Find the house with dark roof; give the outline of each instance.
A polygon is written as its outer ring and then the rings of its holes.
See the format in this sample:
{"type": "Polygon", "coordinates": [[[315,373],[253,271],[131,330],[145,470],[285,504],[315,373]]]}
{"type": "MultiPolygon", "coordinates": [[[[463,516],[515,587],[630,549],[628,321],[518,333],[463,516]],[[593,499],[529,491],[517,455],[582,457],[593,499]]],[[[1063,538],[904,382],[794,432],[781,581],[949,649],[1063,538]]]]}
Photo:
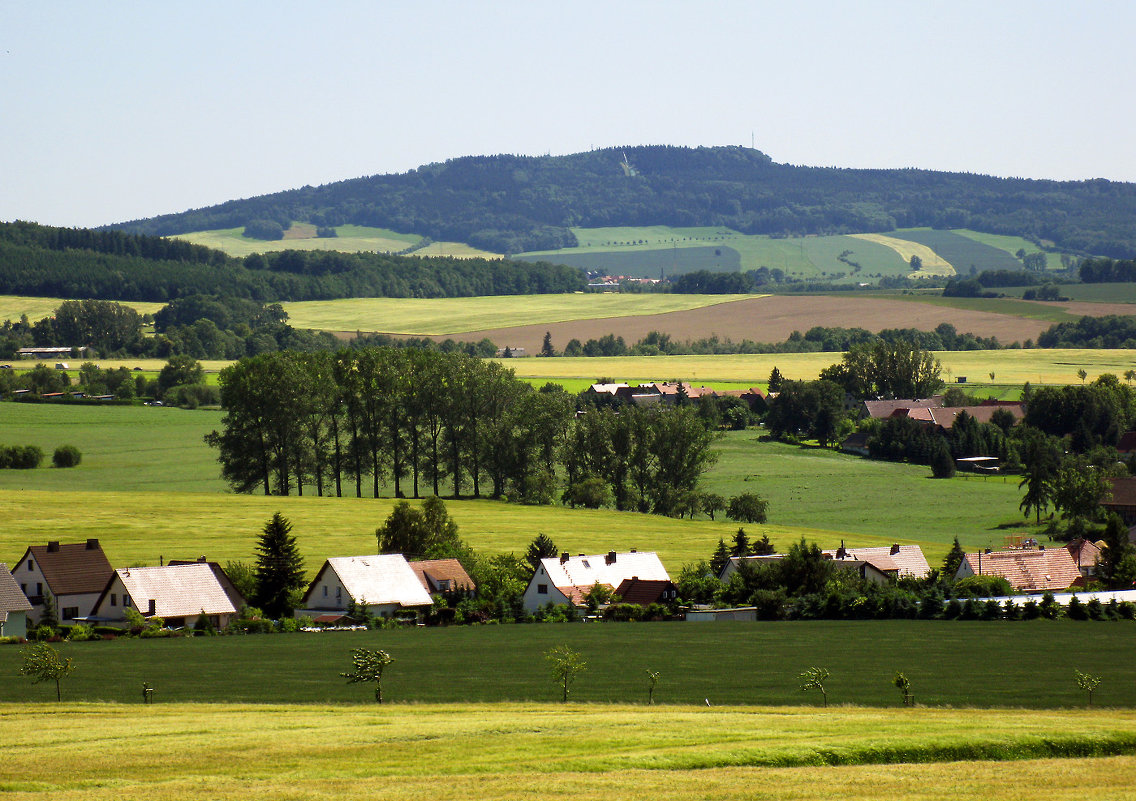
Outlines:
{"type": "Polygon", "coordinates": [[[410,561],[409,565],[426,591],[431,594],[444,594],[458,592],[471,595],[475,593],[476,586],[458,559],[445,559],[410,561]]]}
{"type": "Polygon", "coordinates": [[[623,603],[637,605],[645,607],[651,604],[667,604],[677,599],[677,588],[671,580],[652,580],[633,577],[623,580],[615,590],[615,594],[623,603]]]}
{"type": "Polygon", "coordinates": [[[1087,579],[1094,577],[1097,571],[1097,567],[1102,555],[1102,549],[1095,543],[1082,537],[1069,542],[1064,546],[1077,566],[1082,578],[1087,579]]]}
{"type": "Polygon", "coordinates": [[[30,602],[8,570],[6,564],[0,564],[0,637],[25,637],[27,632],[27,616],[33,608],[30,602]]]}
{"type": "Polygon", "coordinates": [[[966,554],[954,578],[959,579],[974,575],[998,576],[1006,579],[1015,590],[1030,592],[1038,592],[1064,590],[1074,585],[1082,575],[1069,552],[1064,548],[1047,548],[1043,546],[1037,549],[1029,548],[994,551],[989,550],[966,554]]]}
{"type": "Polygon", "coordinates": [[[166,625],[174,627],[193,626],[201,615],[207,616],[215,628],[224,628],[236,616],[238,608],[232,601],[208,563],[194,562],[186,564],[126,568],[115,570],[95,605],[89,619],[107,623],[127,623],[126,610],[133,609],[147,618],[160,618],[166,625]]]}
{"type": "Polygon", "coordinates": [[[46,546],[30,546],[11,572],[33,606],[33,611],[30,620],[39,621],[43,611],[44,597],[48,592],[52,596],[59,620],[65,622],[90,616],[100,595],[114,572],[97,539],[88,539],[85,543],[65,544],[51,540],[46,546]]]}
{"type": "Polygon", "coordinates": [[[1130,526],[1136,525],[1136,477],[1110,478],[1110,488],[1101,505],[1105,510],[1116,513],[1121,516],[1125,525],[1130,526]]]}

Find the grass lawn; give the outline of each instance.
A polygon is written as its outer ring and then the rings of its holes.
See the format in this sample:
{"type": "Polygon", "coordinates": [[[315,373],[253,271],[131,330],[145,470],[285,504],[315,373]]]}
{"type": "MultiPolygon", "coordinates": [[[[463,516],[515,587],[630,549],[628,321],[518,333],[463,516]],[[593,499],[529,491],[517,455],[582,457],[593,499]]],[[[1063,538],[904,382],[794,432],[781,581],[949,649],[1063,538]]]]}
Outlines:
{"type": "MultiPolygon", "coordinates": [[[[809,526],[823,530],[848,532],[847,545],[889,545],[895,542],[920,545],[931,566],[941,563],[956,535],[964,548],[1001,547],[1005,535],[1029,528],[1019,509],[1021,494],[1016,477],[983,477],[960,474],[952,479],[932,480],[929,467],[873,460],[819,448],[806,448],[758,439],[758,431],[730,432],[717,444],[722,457],[706,477],[705,485],[726,497],[753,491],[770,501],[769,519],[785,526],[809,526]],[[1000,529],[999,524],[1010,524],[1010,528],[1000,529]]],[[[762,536],[762,525],[744,525],[751,539],[762,536]]]]}
{"type": "Polygon", "coordinates": [[[422,237],[412,234],[402,234],[386,229],[347,225],[337,227],[338,237],[317,238],[313,226],[296,227],[306,235],[303,239],[286,236],[283,240],[269,241],[254,239],[243,236],[244,227],[187,233],[173,237],[222,251],[232,256],[243,257],[251,254],[290,249],[301,250],[317,250],[398,252],[420,241],[422,237]]]}
{"type": "Polygon", "coordinates": [[[142,798],[157,801],[189,799],[382,799],[386,801],[483,798],[527,801],[552,794],[588,801],[633,797],[660,799],[942,799],[1045,799],[1131,798],[1136,762],[1124,755],[1134,727],[1131,713],[916,710],[650,707],[531,704],[387,705],[382,707],[297,705],[257,706],[159,703],[147,708],[109,704],[0,706],[0,736],[6,744],[0,783],[6,797],[94,801],[142,798]]]}
{"type": "MultiPolygon", "coordinates": [[[[62,655],[73,657],[78,670],[63,683],[65,700],[135,702],[143,680],[152,683],[163,702],[288,703],[369,703],[372,689],[343,682],[337,674],[349,669],[351,648],[383,648],[395,659],[384,680],[384,695],[392,701],[423,703],[559,701],[542,654],[564,643],[580,653],[588,664],[573,686],[573,700],[600,703],[646,703],[646,669],[661,672],[655,700],[666,704],[761,705],[821,706],[820,693],[801,693],[797,676],[810,665],[825,666],[832,674],[826,685],[830,704],[900,707],[900,694],[890,681],[897,670],[907,674],[918,704],[930,706],[1057,708],[1084,706],[1087,698],[1074,681],[1074,668],[1102,677],[1093,701],[1101,706],[1136,706],[1134,622],[1043,621],[987,622],[894,620],[757,623],[594,623],[481,626],[147,640],[127,639],[58,645],[62,655]]],[[[0,702],[53,701],[54,685],[34,685],[18,675],[20,648],[0,646],[0,702]]]]}
{"type": "Polygon", "coordinates": [[[408,335],[444,335],[511,326],[640,315],[651,315],[715,305],[754,296],[739,295],[603,294],[570,293],[545,295],[423,299],[374,298],[284,303],[291,325],[296,327],[343,331],[375,331],[408,335]]]}

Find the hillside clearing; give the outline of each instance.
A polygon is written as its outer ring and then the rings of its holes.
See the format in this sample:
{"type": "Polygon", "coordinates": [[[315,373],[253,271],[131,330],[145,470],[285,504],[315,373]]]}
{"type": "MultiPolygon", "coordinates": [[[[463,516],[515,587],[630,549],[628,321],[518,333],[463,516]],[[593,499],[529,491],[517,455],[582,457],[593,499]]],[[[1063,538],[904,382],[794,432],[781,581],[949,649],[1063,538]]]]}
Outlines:
{"type": "Polygon", "coordinates": [[[922,262],[922,266],[917,270],[910,273],[908,277],[937,276],[951,276],[957,274],[954,267],[929,247],[915,242],[879,234],[851,234],[852,238],[865,240],[891,248],[906,262],[910,265],[912,258],[917,256],[922,262]]]}

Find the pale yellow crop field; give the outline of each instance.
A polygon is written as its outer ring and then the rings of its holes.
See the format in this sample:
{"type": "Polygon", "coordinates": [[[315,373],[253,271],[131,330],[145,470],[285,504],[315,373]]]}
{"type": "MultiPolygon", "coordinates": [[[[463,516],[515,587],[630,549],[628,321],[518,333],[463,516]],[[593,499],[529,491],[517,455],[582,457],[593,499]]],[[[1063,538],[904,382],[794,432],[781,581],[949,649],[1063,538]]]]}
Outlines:
{"type": "Polygon", "coordinates": [[[496,328],[580,320],[649,315],[706,307],[756,296],[740,295],[605,294],[573,293],[569,294],[490,296],[455,298],[363,298],[323,301],[302,301],[283,304],[293,327],[338,331],[361,331],[411,335],[447,335],[496,328]]]}
{"type": "MultiPolygon", "coordinates": [[[[591,379],[609,377],[619,381],[639,381],[681,379],[695,383],[704,382],[750,383],[764,386],[774,366],[787,378],[797,380],[815,380],[822,369],[840,361],[840,353],[825,352],[800,354],[755,354],[708,356],[537,358],[513,359],[504,363],[525,378],[566,379],[570,378],[591,379]]],[[[1055,349],[1009,349],[992,351],[948,351],[935,353],[942,363],[944,382],[955,383],[958,377],[967,377],[967,383],[1015,383],[1066,384],[1081,383],[1076,371],[1085,369],[1089,381],[1106,372],[1122,378],[1125,370],[1136,369],[1136,350],[1055,349]],[[992,382],[990,372],[996,373],[992,382]]]]}
{"type": "Polygon", "coordinates": [[[51,798],[55,801],[227,799],[380,799],[387,801],[491,799],[507,801],[553,796],[592,801],[638,797],[672,801],[692,799],[910,799],[1070,801],[1136,799],[1136,761],[1131,757],[1013,759],[1014,749],[1059,736],[1084,743],[1134,732],[1133,713],[1126,710],[1075,711],[741,707],[550,704],[277,705],[159,704],[148,706],[119,704],[12,704],[0,706],[0,739],[4,744],[0,788],[11,801],[51,798]],[[932,761],[920,755],[983,747],[1005,750],[1010,761],[932,761]],[[849,765],[824,765],[834,758],[849,765]]]}
{"type": "MultiPolygon", "coordinates": [[[[52,315],[59,306],[67,300],[63,298],[36,297],[7,295],[0,295],[0,321],[7,320],[15,321],[20,319],[21,315],[26,314],[32,322],[52,315]]],[[[123,305],[128,306],[136,310],[140,314],[153,314],[166,304],[151,302],[117,301],[123,305]]]]}
{"type": "Polygon", "coordinates": [[[885,246],[895,251],[906,262],[910,262],[911,256],[918,256],[922,262],[921,270],[910,273],[910,277],[934,276],[952,276],[956,274],[954,267],[930,247],[914,242],[878,234],[851,234],[849,236],[885,246]]]}

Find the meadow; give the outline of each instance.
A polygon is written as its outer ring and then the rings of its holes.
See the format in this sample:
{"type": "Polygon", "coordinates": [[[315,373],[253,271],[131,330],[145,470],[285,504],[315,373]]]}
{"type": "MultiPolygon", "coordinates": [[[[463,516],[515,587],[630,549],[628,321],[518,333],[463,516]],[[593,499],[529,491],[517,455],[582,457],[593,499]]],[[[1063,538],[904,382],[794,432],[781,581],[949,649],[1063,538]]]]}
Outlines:
{"type": "MultiPolygon", "coordinates": [[[[1093,701],[1104,708],[1136,706],[1132,664],[1136,656],[1136,623],[1040,620],[1003,622],[900,620],[883,621],[578,623],[512,624],[336,632],[61,643],[56,647],[78,667],[62,684],[65,701],[138,703],[142,682],[151,683],[162,703],[304,703],[371,704],[374,688],[343,681],[338,674],[350,669],[352,648],[382,648],[395,659],[384,676],[384,700],[421,704],[453,703],[554,702],[561,698],[542,655],[555,646],[567,645],[581,654],[588,667],[573,683],[571,700],[599,704],[647,704],[647,669],[661,674],[653,699],[662,704],[821,707],[821,694],[800,692],[798,675],[811,665],[824,666],[831,674],[826,684],[829,705],[900,708],[902,695],[891,682],[896,670],[906,674],[918,704],[931,707],[1050,709],[1084,707],[1087,697],[1074,681],[1074,668],[1102,678],[1093,701]]],[[[55,685],[34,685],[17,675],[21,649],[2,645],[0,655],[0,702],[54,701],[55,685]]]]}
{"type": "Polygon", "coordinates": [[[376,798],[385,800],[490,798],[510,801],[555,795],[590,801],[642,796],[667,801],[686,799],[942,799],[1037,799],[1133,798],[1136,762],[1130,758],[1133,720],[1129,712],[923,710],[652,707],[536,704],[388,705],[383,706],[156,704],[147,708],[113,704],[20,705],[0,706],[0,737],[5,742],[0,788],[13,801],[50,797],[61,801],[142,798],[154,801],[203,797],[224,801],[376,798]]]}
{"type": "Polygon", "coordinates": [[[940,276],[952,276],[956,274],[954,267],[931,248],[923,244],[894,236],[879,234],[853,234],[852,237],[884,246],[894,250],[905,263],[910,267],[911,260],[916,257],[921,260],[922,265],[919,269],[909,273],[909,277],[940,276]]]}
{"type": "MultiPolygon", "coordinates": [[[[967,235],[953,231],[923,228],[898,230],[892,234],[895,238],[922,245],[932,250],[945,260],[952,264],[956,273],[966,275],[970,273],[972,266],[976,271],[989,270],[999,270],[1018,271],[1023,269],[1023,263],[1004,249],[967,235]]],[[[1028,252],[1038,251],[1037,247],[1031,244],[1024,249],[1028,252]]]]}
{"type": "Polygon", "coordinates": [[[576,294],[419,299],[375,298],[294,302],[282,304],[289,317],[289,323],[295,327],[340,331],[372,331],[413,336],[458,334],[482,329],[570,321],[653,315],[713,306],[745,298],[764,297],[759,295],[576,294]]]}
{"type": "MultiPolygon", "coordinates": [[[[10,295],[0,295],[0,321],[9,320],[18,321],[25,313],[31,322],[53,315],[56,309],[67,299],[61,298],[18,296],[10,295]]],[[[130,301],[121,303],[134,309],[140,314],[152,314],[162,308],[165,304],[154,302],[141,302],[130,301]]]]}

